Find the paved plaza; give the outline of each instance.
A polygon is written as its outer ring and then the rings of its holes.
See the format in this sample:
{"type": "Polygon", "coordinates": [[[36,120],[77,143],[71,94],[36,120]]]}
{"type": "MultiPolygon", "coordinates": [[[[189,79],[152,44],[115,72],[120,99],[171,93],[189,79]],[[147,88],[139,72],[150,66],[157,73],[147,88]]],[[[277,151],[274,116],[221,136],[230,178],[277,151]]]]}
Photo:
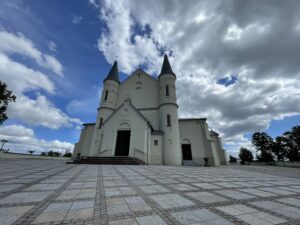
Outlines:
{"type": "Polygon", "coordinates": [[[98,165],[81,165],[65,164],[65,160],[6,160],[0,159],[0,225],[19,224],[76,224],[141,225],[190,224],[219,225],[244,224],[256,225],[289,224],[300,224],[300,169],[282,168],[276,168],[270,175],[271,167],[243,167],[239,166],[207,167],[134,166],[98,165]],[[289,177],[280,175],[289,173],[289,177]]]}

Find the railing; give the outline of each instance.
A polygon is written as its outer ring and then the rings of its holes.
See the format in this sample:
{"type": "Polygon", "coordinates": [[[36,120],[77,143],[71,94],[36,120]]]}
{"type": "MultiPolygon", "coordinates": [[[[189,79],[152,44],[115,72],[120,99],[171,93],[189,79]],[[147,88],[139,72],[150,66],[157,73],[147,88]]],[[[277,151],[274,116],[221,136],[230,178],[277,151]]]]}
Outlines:
{"type": "Polygon", "coordinates": [[[137,154],[137,158],[143,159],[145,162],[145,152],[139,149],[134,148],[134,157],[136,157],[136,152],[142,155],[140,158],[137,154]]]}
{"type": "Polygon", "coordinates": [[[110,150],[111,149],[104,149],[104,150],[99,152],[99,155],[101,155],[106,152],[110,150]]]}

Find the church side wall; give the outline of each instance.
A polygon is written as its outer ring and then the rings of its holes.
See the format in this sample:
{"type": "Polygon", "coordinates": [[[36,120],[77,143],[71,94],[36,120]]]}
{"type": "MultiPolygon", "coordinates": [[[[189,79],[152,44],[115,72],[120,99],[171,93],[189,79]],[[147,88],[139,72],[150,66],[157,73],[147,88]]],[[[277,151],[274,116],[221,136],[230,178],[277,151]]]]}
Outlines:
{"type": "Polygon", "coordinates": [[[215,137],[213,137],[211,142],[212,150],[213,155],[214,163],[215,166],[219,166],[220,164],[219,156],[218,152],[218,148],[217,143],[215,137]]]}
{"type": "Polygon", "coordinates": [[[79,142],[75,144],[74,147],[73,154],[72,155],[72,159],[76,159],[78,157],[78,153],[81,154],[80,151],[80,142],[79,142]]]}
{"type": "Polygon", "coordinates": [[[91,145],[93,134],[94,129],[94,125],[87,125],[83,134],[81,147],[81,156],[89,156],[89,153],[91,145]]]}
{"type": "Polygon", "coordinates": [[[216,149],[218,154],[219,160],[221,165],[227,165],[226,151],[222,149],[224,148],[223,147],[221,139],[217,136],[215,137],[215,141],[216,149]]]}
{"type": "Polygon", "coordinates": [[[205,151],[206,156],[208,159],[208,165],[211,166],[215,166],[215,162],[213,153],[213,149],[211,136],[208,129],[208,125],[207,123],[203,123],[205,124],[201,127],[202,131],[203,141],[204,139],[205,151]]]}
{"type": "Polygon", "coordinates": [[[192,120],[179,120],[179,124],[180,138],[181,144],[184,143],[190,143],[191,145],[192,157],[193,161],[194,161],[202,165],[204,165],[204,158],[206,157],[205,150],[205,146],[204,142],[206,141],[203,137],[201,126],[202,127],[204,126],[203,122],[192,120]]]}

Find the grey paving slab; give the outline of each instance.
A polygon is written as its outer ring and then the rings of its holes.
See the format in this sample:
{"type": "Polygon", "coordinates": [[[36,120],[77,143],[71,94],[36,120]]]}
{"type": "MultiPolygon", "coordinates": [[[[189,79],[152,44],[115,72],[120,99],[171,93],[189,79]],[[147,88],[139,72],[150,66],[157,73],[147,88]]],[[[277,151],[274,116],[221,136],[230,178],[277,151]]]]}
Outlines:
{"type": "Polygon", "coordinates": [[[243,221],[249,224],[254,225],[265,225],[278,224],[283,223],[288,221],[285,220],[264,212],[259,212],[258,210],[244,205],[239,204],[237,205],[232,205],[220,207],[217,207],[217,209],[222,211],[243,221]]]}
{"type": "Polygon", "coordinates": [[[221,195],[222,195],[233,198],[234,199],[240,200],[245,199],[247,199],[256,198],[252,195],[251,195],[235,190],[222,190],[218,191],[214,191],[217,193],[221,195]]]}
{"type": "Polygon", "coordinates": [[[0,160],[0,225],[7,225],[33,224],[37,225],[62,224],[66,225],[109,224],[133,224],[140,225],[155,224],[159,225],[186,224],[225,225],[236,224],[243,225],[300,224],[300,181],[297,175],[298,169],[288,169],[290,177],[280,176],[286,172],[271,171],[271,167],[266,169],[268,173],[255,168],[253,173],[252,167],[183,167],[161,166],[91,165],[68,165],[62,160],[0,160]]]}
{"type": "Polygon", "coordinates": [[[150,196],[155,202],[163,208],[166,209],[181,207],[193,206],[195,204],[189,200],[177,194],[165,194],[163,195],[156,195],[150,196]]]}
{"type": "Polygon", "coordinates": [[[193,224],[209,224],[213,225],[220,224],[229,225],[234,224],[230,222],[214,213],[213,213],[206,209],[198,209],[196,210],[185,211],[179,212],[171,213],[172,216],[182,224],[188,225],[193,224]]]}
{"type": "Polygon", "coordinates": [[[200,202],[207,203],[212,203],[228,201],[228,198],[221,197],[212,193],[208,192],[193,192],[189,193],[185,193],[189,196],[200,201],[200,202]]]}

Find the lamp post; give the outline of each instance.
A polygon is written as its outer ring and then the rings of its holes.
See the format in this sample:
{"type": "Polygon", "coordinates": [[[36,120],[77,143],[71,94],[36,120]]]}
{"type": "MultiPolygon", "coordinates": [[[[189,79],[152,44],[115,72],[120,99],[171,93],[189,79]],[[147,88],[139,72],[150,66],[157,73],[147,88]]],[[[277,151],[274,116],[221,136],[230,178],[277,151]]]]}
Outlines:
{"type": "Polygon", "coordinates": [[[2,144],[2,145],[0,150],[4,150],[3,149],[4,144],[8,142],[8,140],[4,139],[1,140],[2,144]]]}

